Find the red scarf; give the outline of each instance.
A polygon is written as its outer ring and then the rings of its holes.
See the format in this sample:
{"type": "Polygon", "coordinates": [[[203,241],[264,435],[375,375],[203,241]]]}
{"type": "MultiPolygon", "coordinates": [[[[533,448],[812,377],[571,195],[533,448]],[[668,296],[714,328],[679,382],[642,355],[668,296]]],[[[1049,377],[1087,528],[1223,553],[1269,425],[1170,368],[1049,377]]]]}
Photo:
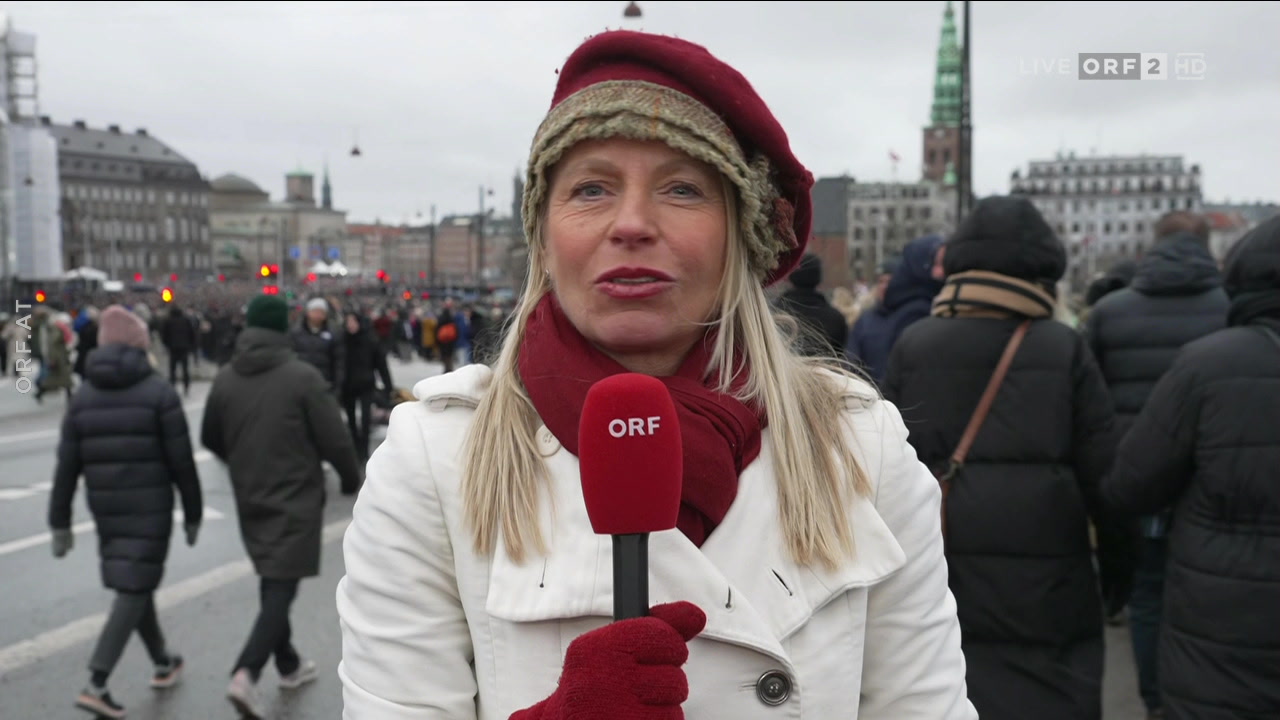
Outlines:
{"type": "MultiPolygon", "coordinates": [[[[697,343],[675,376],[658,378],[668,387],[678,414],[684,451],[682,501],[677,527],[699,548],[721,522],[736,497],[739,473],[759,455],[763,416],[731,396],[714,391],[715,376],[705,386],[701,378],[709,360],[712,335],[706,341],[697,343]]],[[[560,444],[576,456],[578,452],[579,419],[590,386],[605,377],[629,371],[590,344],[570,322],[549,292],[529,319],[518,362],[519,374],[538,414],[560,444]]]]}

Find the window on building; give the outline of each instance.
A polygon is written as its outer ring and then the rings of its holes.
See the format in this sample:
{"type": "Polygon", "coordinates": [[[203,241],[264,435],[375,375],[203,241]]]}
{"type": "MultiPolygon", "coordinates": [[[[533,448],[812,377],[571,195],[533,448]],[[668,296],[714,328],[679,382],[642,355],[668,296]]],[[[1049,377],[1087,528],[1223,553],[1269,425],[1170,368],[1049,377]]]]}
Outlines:
{"type": "Polygon", "coordinates": [[[175,220],[172,216],[167,216],[165,219],[165,240],[171,242],[175,241],[177,232],[175,220]]]}
{"type": "Polygon", "coordinates": [[[908,220],[913,218],[913,207],[909,205],[904,208],[904,219],[908,219],[908,220]]]}
{"type": "Polygon", "coordinates": [[[869,240],[873,242],[877,240],[877,228],[871,226],[868,230],[869,236],[869,240]]]}
{"type": "Polygon", "coordinates": [[[931,216],[931,207],[927,206],[921,208],[921,218],[924,220],[929,220],[931,216]]]}
{"type": "Polygon", "coordinates": [[[1103,231],[1104,235],[1110,235],[1111,231],[1111,227],[1112,227],[1110,222],[1106,222],[1103,227],[1103,231]]]}
{"type": "Polygon", "coordinates": [[[855,207],[853,213],[855,220],[862,220],[862,207],[855,207]]]}
{"type": "Polygon", "coordinates": [[[157,269],[159,262],[159,253],[148,253],[148,259],[149,261],[148,265],[150,269],[157,269]]]}
{"type": "Polygon", "coordinates": [[[1145,232],[1145,227],[1144,222],[1139,221],[1135,224],[1135,228],[1136,232],[1141,233],[1145,232]]]}
{"type": "Polygon", "coordinates": [[[1135,210],[1140,211],[1144,210],[1144,204],[1143,200],[1139,199],[1135,201],[1135,210]]]}
{"type": "Polygon", "coordinates": [[[175,193],[172,191],[167,191],[165,195],[165,200],[166,204],[171,206],[175,204],[175,193]]]}
{"type": "Polygon", "coordinates": [[[855,241],[859,241],[862,240],[862,227],[855,227],[853,236],[855,241]]]}
{"type": "Polygon", "coordinates": [[[1126,222],[1121,222],[1119,225],[1119,232],[1122,234],[1126,234],[1128,231],[1128,226],[1126,222]]]}
{"type": "Polygon", "coordinates": [[[1124,201],[1121,201],[1118,207],[1119,211],[1124,212],[1128,211],[1128,203],[1124,201]]]}
{"type": "Polygon", "coordinates": [[[1081,229],[1081,224],[1077,222],[1072,224],[1072,233],[1076,234],[1080,233],[1081,229]]]}
{"type": "Polygon", "coordinates": [[[943,164],[948,163],[951,161],[949,149],[943,149],[943,164]]]}
{"type": "Polygon", "coordinates": [[[935,163],[936,151],[932,149],[928,151],[928,156],[927,163],[932,166],[935,163]]]}
{"type": "Polygon", "coordinates": [[[1187,197],[1185,203],[1185,209],[1190,210],[1194,209],[1194,201],[1192,197],[1187,197]]]}

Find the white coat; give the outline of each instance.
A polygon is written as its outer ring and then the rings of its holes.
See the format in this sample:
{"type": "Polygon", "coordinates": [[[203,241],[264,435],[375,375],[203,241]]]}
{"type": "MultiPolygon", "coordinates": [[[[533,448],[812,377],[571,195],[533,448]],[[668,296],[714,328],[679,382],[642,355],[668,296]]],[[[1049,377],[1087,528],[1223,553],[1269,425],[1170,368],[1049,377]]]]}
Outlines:
{"type": "MultiPolygon", "coordinates": [[[[765,429],[760,456],[741,473],[739,492],[727,516],[700,549],[675,530],[650,535],[650,603],[690,601],[707,613],[706,630],[689,643],[689,699],[682,705],[687,720],[843,719],[880,720],[973,720],[978,715],[968,700],[956,607],[948,586],[939,523],[940,493],[932,475],[915,457],[898,411],[863,383],[850,383],[846,398],[859,460],[872,481],[873,493],[849,504],[857,557],[833,572],[799,566],[790,559],[777,520],[771,436],[765,429]]],[[[500,546],[492,559],[475,555],[462,510],[460,453],[472,413],[493,371],[480,364],[420,382],[413,391],[420,401],[400,404],[392,413],[387,438],[373,456],[344,541],[346,572],[336,591],[344,647],[340,666],[345,720],[504,720],[555,692],[566,648],[579,635],[610,622],[612,613],[612,541],[592,532],[580,489],[577,460],[542,426],[536,437],[549,467],[551,501],[541,508],[550,554],[515,565],[500,546]]]]}

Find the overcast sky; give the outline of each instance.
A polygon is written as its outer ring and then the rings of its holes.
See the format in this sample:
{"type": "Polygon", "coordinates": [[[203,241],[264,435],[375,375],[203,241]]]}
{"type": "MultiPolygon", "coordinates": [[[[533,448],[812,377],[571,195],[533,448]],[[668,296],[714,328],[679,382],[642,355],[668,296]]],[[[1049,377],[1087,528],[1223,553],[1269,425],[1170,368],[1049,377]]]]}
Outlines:
{"type": "MultiPolygon", "coordinates": [[[[524,166],[530,140],[549,103],[559,66],[583,38],[607,28],[645,29],[697,41],[743,72],[781,120],[801,161],[820,177],[847,173],[866,181],[892,179],[891,149],[899,154],[898,180],[919,178],[921,129],[928,121],[944,2],[640,2],[644,18],[623,20],[624,1],[580,3],[204,2],[0,2],[17,28],[37,35],[41,112],[63,123],[82,118],[92,126],[144,127],[194,161],[209,179],[228,172],[246,175],[279,198],[285,173],[299,165],[318,174],[327,156],[337,205],[353,220],[399,221],[436,206],[439,214],[476,212],[480,185],[494,187],[490,204],[509,210],[513,175],[524,166]],[[357,137],[362,157],[348,155],[357,137]]],[[[1280,200],[1280,50],[1273,35],[1280,24],[1280,3],[973,2],[972,37],[975,189],[980,195],[1008,192],[1010,171],[1063,150],[1101,154],[1176,153],[1201,166],[1206,201],[1280,200]],[[1203,53],[1205,74],[1202,80],[1096,81],[1076,79],[1075,59],[1085,52],[1203,53]],[[1070,75],[1045,74],[1061,58],[1069,58],[1070,75]]]]}

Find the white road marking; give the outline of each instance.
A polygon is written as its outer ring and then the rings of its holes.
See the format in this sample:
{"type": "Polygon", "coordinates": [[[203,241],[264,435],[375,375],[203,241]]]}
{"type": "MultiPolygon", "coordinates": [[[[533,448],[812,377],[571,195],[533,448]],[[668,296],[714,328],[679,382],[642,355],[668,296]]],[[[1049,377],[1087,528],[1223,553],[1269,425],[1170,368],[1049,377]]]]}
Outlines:
{"type": "MultiPolygon", "coordinates": [[[[0,544],[0,556],[8,554],[51,542],[52,538],[51,532],[47,531],[32,536],[0,544]]],[[[78,535],[94,530],[96,526],[92,520],[75,524],[71,528],[73,534],[78,535]]],[[[220,520],[226,518],[225,514],[211,507],[206,506],[203,510],[204,520],[220,520]]],[[[184,518],[181,510],[174,510],[174,525],[180,528],[184,518]]]]}
{"type": "MultiPolygon", "coordinates": [[[[58,652],[91,640],[99,633],[106,619],[106,613],[99,613],[72,622],[29,639],[21,641],[0,649],[0,678],[9,672],[42,660],[58,652]]],[[[253,573],[252,564],[247,560],[239,560],[217,567],[202,574],[159,590],[154,596],[158,610],[165,610],[234,582],[253,573]]],[[[323,528],[323,543],[327,544],[342,537],[350,522],[350,518],[332,522],[323,528]]]]}
{"type": "MultiPolygon", "coordinates": [[[[57,438],[60,433],[60,428],[43,430],[0,437],[0,445],[17,443],[48,438],[57,438]]],[[[189,413],[201,410],[206,406],[204,402],[190,404],[184,405],[184,410],[189,413]]]]}

